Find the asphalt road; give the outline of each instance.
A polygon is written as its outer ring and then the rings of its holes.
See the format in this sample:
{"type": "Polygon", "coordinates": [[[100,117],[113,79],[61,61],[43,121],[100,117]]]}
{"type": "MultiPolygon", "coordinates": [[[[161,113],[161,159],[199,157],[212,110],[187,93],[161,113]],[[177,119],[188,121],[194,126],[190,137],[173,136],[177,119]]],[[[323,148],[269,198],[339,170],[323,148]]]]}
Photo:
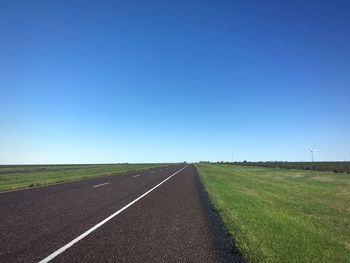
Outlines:
{"type": "Polygon", "coordinates": [[[220,224],[213,219],[205,197],[193,165],[174,165],[166,168],[156,168],[81,181],[5,193],[0,193],[0,262],[38,262],[42,260],[56,262],[224,262],[242,261],[229,238],[222,230],[220,224]]]}

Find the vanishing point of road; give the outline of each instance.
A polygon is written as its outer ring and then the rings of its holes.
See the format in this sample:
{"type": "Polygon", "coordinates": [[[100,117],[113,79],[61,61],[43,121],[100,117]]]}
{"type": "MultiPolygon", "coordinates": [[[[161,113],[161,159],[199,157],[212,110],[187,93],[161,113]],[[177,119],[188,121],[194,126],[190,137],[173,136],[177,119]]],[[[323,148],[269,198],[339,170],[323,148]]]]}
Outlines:
{"type": "Polygon", "coordinates": [[[242,262],[242,258],[234,247],[231,239],[210,207],[208,199],[199,180],[194,165],[182,164],[129,172],[86,180],[10,192],[0,193],[0,262],[196,262],[242,262]]]}

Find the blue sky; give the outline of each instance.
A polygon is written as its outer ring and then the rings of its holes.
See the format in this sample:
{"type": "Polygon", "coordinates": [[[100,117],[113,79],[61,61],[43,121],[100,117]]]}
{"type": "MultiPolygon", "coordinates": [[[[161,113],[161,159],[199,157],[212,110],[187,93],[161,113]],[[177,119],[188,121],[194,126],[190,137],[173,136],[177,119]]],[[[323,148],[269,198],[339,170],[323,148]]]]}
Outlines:
{"type": "Polygon", "coordinates": [[[0,1],[0,163],[86,163],[187,161],[210,160],[230,160],[232,151],[235,160],[282,160],[297,161],[310,160],[309,145],[317,149],[315,160],[350,160],[350,1],[245,1],[0,1]]]}

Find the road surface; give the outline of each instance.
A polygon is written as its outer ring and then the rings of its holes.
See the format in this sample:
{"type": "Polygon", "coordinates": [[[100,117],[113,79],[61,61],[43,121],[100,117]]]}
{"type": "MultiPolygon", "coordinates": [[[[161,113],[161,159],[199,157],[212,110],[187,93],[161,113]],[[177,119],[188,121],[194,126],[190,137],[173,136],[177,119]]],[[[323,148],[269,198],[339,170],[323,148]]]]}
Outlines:
{"type": "Polygon", "coordinates": [[[145,262],[237,262],[242,260],[217,222],[208,206],[205,194],[199,183],[194,166],[183,164],[131,172],[81,181],[4,193],[0,193],[0,262],[145,262]]]}

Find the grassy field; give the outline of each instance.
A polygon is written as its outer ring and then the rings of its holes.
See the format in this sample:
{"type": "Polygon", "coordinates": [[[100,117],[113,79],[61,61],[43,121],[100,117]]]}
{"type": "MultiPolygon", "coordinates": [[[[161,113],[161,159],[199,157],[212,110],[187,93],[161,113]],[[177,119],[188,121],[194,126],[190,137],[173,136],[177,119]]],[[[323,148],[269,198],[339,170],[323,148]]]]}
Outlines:
{"type": "Polygon", "coordinates": [[[78,180],[101,176],[133,170],[140,169],[144,169],[157,166],[161,166],[165,164],[107,164],[105,165],[22,165],[18,165],[10,166],[12,165],[0,166],[0,191],[5,191],[24,188],[56,183],[70,181],[78,180]]]}
{"type": "Polygon", "coordinates": [[[249,262],[350,262],[350,174],[281,169],[218,164],[198,164],[197,169],[213,203],[220,214],[242,253],[249,262]]]}
{"type": "Polygon", "coordinates": [[[249,166],[259,166],[271,168],[275,168],[296,169],[308,170],[321,171],[328,171],[344,173],[350,173],[350,162],[295,162],[279,162],[275,161],[277,162],[238,162],[232,163],[230,164],[249,166]]]}

